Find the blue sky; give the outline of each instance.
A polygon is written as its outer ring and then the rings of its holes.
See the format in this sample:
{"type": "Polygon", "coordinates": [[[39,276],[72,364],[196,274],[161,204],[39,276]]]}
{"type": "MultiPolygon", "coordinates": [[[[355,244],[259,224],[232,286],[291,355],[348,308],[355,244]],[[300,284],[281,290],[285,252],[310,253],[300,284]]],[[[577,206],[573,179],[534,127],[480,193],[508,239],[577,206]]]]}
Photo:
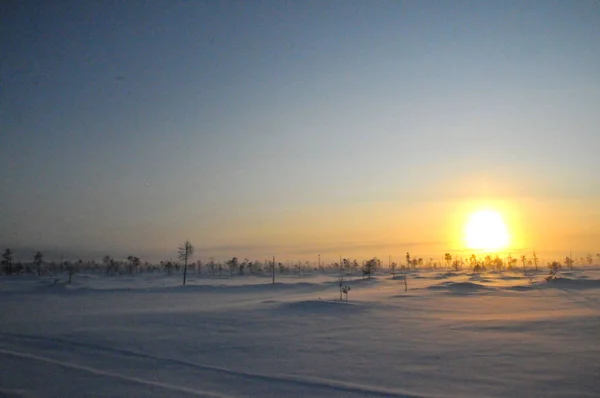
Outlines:
{"type": "Polygon", "coordinates": [[[591,242],[600,236],[600,156],[600,4],[596,1],[441,1],[155,2],[8,2],[1,5],[0,64],[0,245],[78,253],[132,253],[156,259],[170,256],[180,241],[189,238],[201,250],[199,256],[292,256],[325,250],[334,243],[336,251],[349,250],[374,239],[367,255],[380,255],[374,232],[385,215],[353,233],[323,225],[366,222],[383,207],[399,209],[393,218],[401,231],[414,230],[413,237],[390,230],[383,246],[397,244],[401,253],[415,242],[445,242],[441,236],[430,236],[412,225],[416,205],[426,225],[436,219],[420,204],[469,200],[482,196],[518,200],[562,201],[578,208],[591,242]]]}

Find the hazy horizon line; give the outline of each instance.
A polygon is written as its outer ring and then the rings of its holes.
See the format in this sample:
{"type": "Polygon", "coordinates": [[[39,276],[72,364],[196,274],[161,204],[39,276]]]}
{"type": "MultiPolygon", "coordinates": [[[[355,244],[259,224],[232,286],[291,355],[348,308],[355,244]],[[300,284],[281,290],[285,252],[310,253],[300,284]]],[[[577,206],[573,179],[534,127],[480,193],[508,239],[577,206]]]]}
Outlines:
{"type": "MultiPolygon", "coordinates": [[[[466,259],[474,254],[478,257],[486,255],[494,255],[507,256],[513,254],[519,257],[525,253],[536,253],[540,259],[559,256],[572,256],[575,260],[590,255],[595,259],[600,253],[596,250],[571,250],[565,249],[539,250],[531,248],[517,248],[505,250],[489,251],[466,249],[443,250],[435,253],[428,251],[421,253],[411,250],[402,250],[400,255],[397,251],[383,255],[377,255],[382,250],[375,250],[369,255],[344,255],[344,250],[321,250],[303,249],[300,253],[290,250],[290,254],[281,256],[281,251],[291,247],[282,245],[271,246],[271,250],[264,246],[254,245],[219,245],[208,247],[196,247],[193,259],[203,261],[213,259],[218,262],[234,258],[247,258],[253,261],[270,261],[275,254],[276,262],[302,262],[317,263],[320,257],[321,263],[332,263],[339,262],[339,258],[353,260],[364,259],[376,257],[387,264],[389,257],[394,262],[401,264],[405,261],[405,255],[408,251],[415,258],[422,258],[424,262],[431,261],[438,262],[443,261],[444,253],[449,253],[455,258],[466,259]],[[235,248],[248,250],[259,248],[264,249],[260,252],[272,254],[237,255],[235,250],[226,250],[235,248]]],[[[170,254],[166,251],[126,251],[119,249],[102,251],[91,249],[77,249],[61,250],[60,248],[11,245],[1,245],[1,251],[10,247],[14,260],[26,262],[32,260],[36,252],[40,251],[48,261],[58,261],[62,259],[67,261],[80,260],[87,261],[100,260],[107,255],[117,259],[125,260],[127,256],[133,255],[141,258],[143,262],[155,263],[176,259],[177,255],[175,247],[170,254]]],[[[375,248],[376,244],[366,244],[358,246],[359,249],[375,248]]],[[[420,245],[414,242],[412,247],[420,245]]],[[[386,245],[378,245],[379,248],[386,245]]],[[[356,245],[351,248],[357,249],[356,245]]],[[[341,247],[333,246],[338,249],[341,247]]]]}

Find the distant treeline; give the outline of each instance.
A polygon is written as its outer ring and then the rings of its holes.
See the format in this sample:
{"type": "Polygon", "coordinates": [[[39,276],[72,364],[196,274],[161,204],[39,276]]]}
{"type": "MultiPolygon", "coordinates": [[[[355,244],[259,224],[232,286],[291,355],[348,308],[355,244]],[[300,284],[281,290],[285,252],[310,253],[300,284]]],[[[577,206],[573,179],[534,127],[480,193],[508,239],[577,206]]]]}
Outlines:
{"type": "Polygon", "coordinates": [[[595,258],[600,265],[600,254],[586,256],[575,259],[570,255],[559,261],[549,261],[543,266],[535,251],[530,256],[522,255],[518,257],[489,254],[478,256],[474,254],[465,258],[445,253],[443,261],[425,260],[420,257],[414,257],[409,253],[399,262],[394,261],[389,257],[386,265],[376,257],[365,260],[342,258],[336,262],[307,261],[289,262],[276,262],[275,258],[261,261],[235,257],[223,262],[217,261],[211,258],[207,261],[190,261],[194,249],[187,241],[178,251],[177,260],[167,260],[154,263],[143,261],[139,257],[131,255],[121,259],[115,259],[108,254],[100,261],[90,261],[76,260],[46,261],[42,252],[36,252],[29,261],[14,261],[12,251],[8,248],[3,252],[1,262],[2,272],[6,275],[23,274],[48,275],[67,274],[71,275],[78,272],[101,273],[112,276],[145,273],[163,272],[169,275],[182,271],[212,277],[229,277],[249,275],[264,276],[326,272],[333,272],[362,275],[369,277],[377,271],[390,273],[395,277],[396,272],[404,272],[417,269],[446,269],[456,271],[464,270],[476,273],[490,271],[495,272],[510,271],[521,272],[536,271],[541,268],[545,269],[558,270],[563,267],[572,268],[576,265],[593,265],[595,258]]]}

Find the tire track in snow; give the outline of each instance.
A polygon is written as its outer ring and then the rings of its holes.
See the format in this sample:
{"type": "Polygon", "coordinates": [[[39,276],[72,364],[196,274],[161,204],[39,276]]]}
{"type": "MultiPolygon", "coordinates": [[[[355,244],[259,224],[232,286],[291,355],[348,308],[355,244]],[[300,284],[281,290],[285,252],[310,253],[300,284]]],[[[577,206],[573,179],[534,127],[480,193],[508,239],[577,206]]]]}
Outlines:
{"type": "Polygon", "coordinates": [[[169,390],[181,393],[208,398],[233,398],[229,396],[212,392],[198,390],[185,387],[176,386],[171,384],[144,379],[137,377],[120,374],[83,365],[58,360],[36,355],[4,349],[0,348],[0,354],[10,356],[38,361],[60,366],[66,368],[91,373],[99,376],[118,379],[160,388],[169,390]]]}
{"type": "MultiPolygon", "coordinates": [[[[116,348],[105,347],[87,343],[75,342],[56,338],[27,335],[0,334],[1,339],[25,342],[52,343],[101,351],[129,357],[147,360],[151,360],[203,371],[208,371],[236,377],[271,383],[296,385],[300,387],[331,390],[341,393],[357,394],[362,396],[377,397],[418,398],[425,398],[425,396],[402,393],[397,390],[373,386],[308,376],[282,375],[267,375],[259,373],[235,370],[211,365],[194,363],[172,358],[168,358],[116,348]]],[[[211,393],[215,395],[202,395],[212,397],[228,397],[230,396],[211,393]]],[[[127,379],[131,376],[125,376],[110,372],[106,372],[127,379]]],[[[192,389],[182,388],[193,392],[198,395],[203,393],[192,389]]],[[[0,349],[0,353],[11,350],[0,349]]],[[[81,366],[73,363],[74,368],[81,366]]],[[[35,357],[37,355],[23,354],[35,357]]],[[[159,386],[164,383],[156,382],[159,386]]],[[[164,386],[171,386],[165,382],[164,386]]],[[[56,361],[62,363],[68,363],[63,361],[56,361]]],[[[48,358],[49,362],[54,360],[48,358]]]]}

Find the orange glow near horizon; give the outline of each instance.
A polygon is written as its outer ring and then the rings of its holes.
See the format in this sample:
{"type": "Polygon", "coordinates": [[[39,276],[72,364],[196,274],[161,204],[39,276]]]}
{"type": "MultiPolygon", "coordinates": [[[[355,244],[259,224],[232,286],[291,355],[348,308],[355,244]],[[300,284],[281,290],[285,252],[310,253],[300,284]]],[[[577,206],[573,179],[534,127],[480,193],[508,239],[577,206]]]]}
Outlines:
{"type": "MultiPolygon", "coordinates": [[[[572,252],[576,256],[597,253],[598,232],[600,228],[600,213],[595,198],[573,200],[535,197],[466,195],[462,197],[436,200],[391,200],[284,206],[249,212],[242,217],[222,217],[200,229],[191,220],[184,231],[179,225],[166,235],[183,235],[191,237],[198,248],[196,258],[204,260],[213,257],[223,261],[233,257],[263,259],[274,255],[281,260],[315,260],[320,253],[322,261],[339,261],[339,256],[354,259],[364,259],[376,256],[383,260],[392,255],[392,261],[401,262],[407,251],[415,256],[438,261],[447,252],[459,257],[491,253],[531,256],[534,250],[540,256],[562,258],[572,252]],[[509,237],[506,247],[499,249],[472,248],[482,246],[468,243],[465,231],[471,215],[485,210],[492,211],[500,215],[509,237]]],[[[165,244],[164,232],[148,230],[148,234],[156,234],[155,242],[160,242],[162,251],[167,252],[179,243],[174,240],[165,244]]]]}

